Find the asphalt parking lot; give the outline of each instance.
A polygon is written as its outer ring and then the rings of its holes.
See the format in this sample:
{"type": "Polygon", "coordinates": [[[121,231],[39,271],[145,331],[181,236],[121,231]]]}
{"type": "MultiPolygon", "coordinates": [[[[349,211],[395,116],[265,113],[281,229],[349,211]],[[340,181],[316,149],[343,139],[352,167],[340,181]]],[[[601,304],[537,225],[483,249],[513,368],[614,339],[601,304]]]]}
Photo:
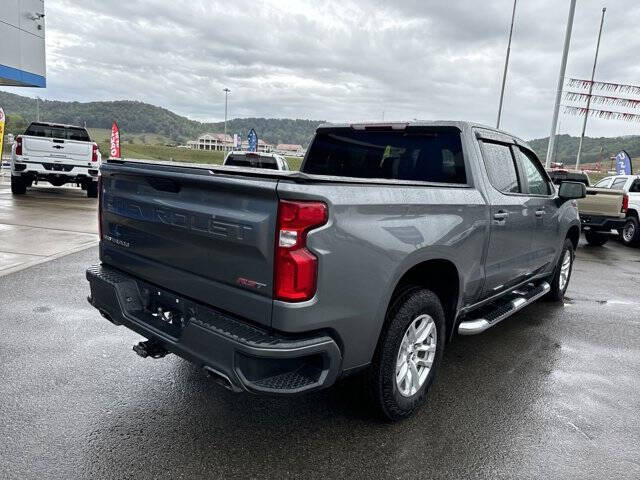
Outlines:
{"type": "MultiPolygon", "coordinates": [[[[346,381],[324,392],[285,399],[239,395],[223,390],[192,365],[172,355],[156,361],[137,357],[130,349],[141,337],[104,321],[88,303],[84,269],[98,260],[94,247],[0,276],[0,317],[4,331],[0,338],[0,477],[4,479],[61,478],[487,478],[640,479],[640,252],[613,241],[598,249],[581,244],[565,305],[538,302],[480,336],[458,338],[448,349],[426,407],[408,421],[391,425],[374,419],[355,380],[346,381]]],[[[68,193],[71,204],[81,204],[78,193],[68,193]]],[[[7,209],[2,209],[1,223],[7,226],[7,209]]],[[[2,206],[11,200],[0,190],[2,206]]]]}
{"type": "Polygon", "coordinates": [[[13,197],[10,190],[9,172],[0,170],[0,276],[95,245],[98,241],[96,213],[97,200],[86,198],[86,193],[79,188],[55,187],[45,183],[29,190],[26,195],[13,197]]]}

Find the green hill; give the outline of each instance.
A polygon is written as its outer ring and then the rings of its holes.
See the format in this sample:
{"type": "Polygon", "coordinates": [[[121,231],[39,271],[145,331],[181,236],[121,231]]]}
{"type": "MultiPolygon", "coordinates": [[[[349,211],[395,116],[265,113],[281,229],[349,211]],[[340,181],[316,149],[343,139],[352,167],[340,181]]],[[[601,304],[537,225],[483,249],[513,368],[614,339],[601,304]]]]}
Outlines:
{"type": "MultiPolygon", "coordinates": [[[[611,154],[615,155],[621,150],[626,150],[629,155],[633,158],[640,157],[640,136],[625,136],[623,137],[601,137],[595,138],[589,137],[585,137],[581,155],[581,164],[585,164],[599,162],[602,158],[607,165],[611,154]]],[[[566,165],[571,165],[575,164],[579,142],[579,137],[573,137],[569,135],[559,135],[556,140],[556,149],[555,161],[564,163],[566,165]]],[[[528,142],[544,162],[548,146],[548,137],[532,140],[528,142]]]]}
{"type": "MultiPolygon", "coordinates": [[[[151,134],[164,138],[173,143],[182,143],[189,139],[194,139],[203,132],[224,132],[224,122],[212,123],[199,122],[176,114],[164,108],[137,101],[71,102],[40,100],[40,119],[44,121],[81,125],[96,129],[109,129],[113,120],[117,121],[120,127],[122,136],[141,134],[151,134]]],[[[294,119],[257,118],[244,118],[227,120],[227,132],[245,135],[254,127],[260,138],[270,143],[292,143],[307,146],[317,127],[322,121],[294,119]]],[[[16,134],[22,132],[28,123],[36,119],[36,99],[0,91],[0,104],[4,109],[8,119],[7,132],[16,134]]]]}

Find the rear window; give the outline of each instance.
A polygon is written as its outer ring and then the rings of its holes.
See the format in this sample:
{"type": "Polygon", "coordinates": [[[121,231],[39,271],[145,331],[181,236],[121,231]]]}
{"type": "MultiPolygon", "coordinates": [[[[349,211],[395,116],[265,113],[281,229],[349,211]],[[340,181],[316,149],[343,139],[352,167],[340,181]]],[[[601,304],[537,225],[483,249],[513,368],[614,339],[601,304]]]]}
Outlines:
{"type": "Polygon", "coordinates": [[[302,169],[304,173],[348,177],[390,179],[465,184],[466,176],[460,134],[457,129],[427,129],[399,131],[376,131],[341,129],[318,132],[309,150],[302,169]]]}
{"type": "Polygon", "coordinates": [[[74,127],[53,126],[40,124],[31,124],[26,130],[25,135],[30,136],[61,139],[69,140],[84,141],[88,142],[91,141],[87,132],[84,128],[74,127]]]}
{"type": "Polygon", "coordinates": [[[230,155],[225,162],[225,165],[257,168],[274,169],[278,169],[277,164],[275,159],[270,157],[264,157],[257,155],[230,155]]]}

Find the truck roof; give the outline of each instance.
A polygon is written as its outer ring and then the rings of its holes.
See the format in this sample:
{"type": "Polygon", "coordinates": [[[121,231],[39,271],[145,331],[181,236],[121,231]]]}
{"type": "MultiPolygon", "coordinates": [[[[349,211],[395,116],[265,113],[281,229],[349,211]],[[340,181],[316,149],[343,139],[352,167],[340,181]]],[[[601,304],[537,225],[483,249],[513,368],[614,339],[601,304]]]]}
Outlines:
{"type": "Polygon", "coordinates": [[[461,130],[465,128],[479,128],[502,135],[506,135],[515,139],[521,144],[532,150],[526,141],[509,132],[479,123],[466,121],[452,120],[413,120],[411,121],[374,122],[338,123],[324,123],[317,128],[317,132],[325,129],[344,128],[348,128],[363,129],[367,127],[383,127],[387,126],[394,128],[401,129],[407,127],[455,127],[461,130]]]}
{"type": "Polygon", "coordinates": [[[86,127],[67,124],[56,123],[50,122],[45,122],[37,121],[35,122],[31,122],[30,125],[46,126],[51,127],[69,128],[73,128],[86,129],[86,127]]]}

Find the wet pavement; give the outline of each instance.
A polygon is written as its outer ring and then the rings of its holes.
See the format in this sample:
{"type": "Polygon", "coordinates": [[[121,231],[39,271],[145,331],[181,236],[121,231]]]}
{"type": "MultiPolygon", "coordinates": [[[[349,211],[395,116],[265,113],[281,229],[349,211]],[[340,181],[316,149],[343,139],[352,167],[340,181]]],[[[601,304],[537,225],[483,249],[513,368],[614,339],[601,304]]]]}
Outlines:
{"type": "Polygon", "coordinates": [[[10,172],[3,169],[0,173],[0,276],[8,274],[97,244],[97,200],[87,198],[85,192],[78,188],[70,187],[54,187],[45,182],[28,190],[25,195],[13,196],[10,190],[10,172]]]}
{"type": "Polygon", "coordinates": [[[428,398],[428,404],[411,419],[392,425],[374,419],[356,380],[345,381],[326,391],[287,400],[234,394],[219,387],[192,365],[172,355],[160,360],[140,359],[130,349],[141,337],[102,319],[86,302],[85,266],[97,262],[94,248],[0,277],[0,379],[0,477],[4,479],[59,478],[369,478],[640,479],[640,251],[612,242],[601,248],[580,247],[566,305],[538,302],[480,336],[459,338],[446,350],[443,365],[428,398]]]}

